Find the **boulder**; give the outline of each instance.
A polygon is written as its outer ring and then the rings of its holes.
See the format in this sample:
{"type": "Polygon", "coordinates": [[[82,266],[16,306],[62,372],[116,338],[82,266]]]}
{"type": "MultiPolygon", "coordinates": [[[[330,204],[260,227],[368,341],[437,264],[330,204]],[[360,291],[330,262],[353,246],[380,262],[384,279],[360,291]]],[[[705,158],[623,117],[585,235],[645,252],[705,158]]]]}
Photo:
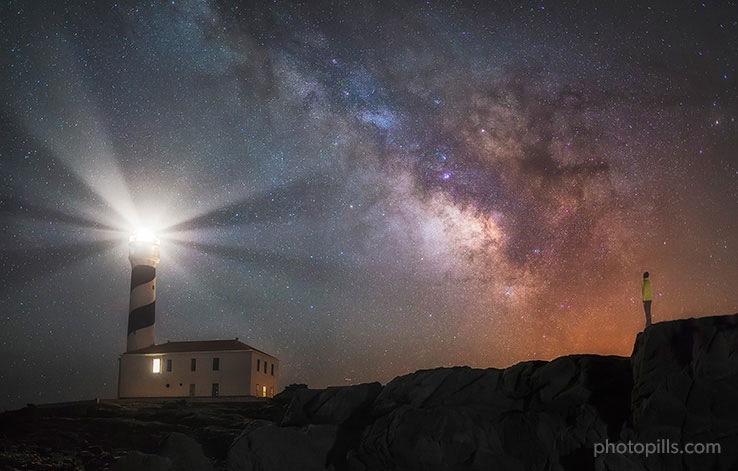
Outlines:
{"type": "Polygon", "coordinates": [[[330,454],[337,440],[338,430],[337,425],[309,425],[303,428],[293,427],[281,427],[269,421],[256,420],[248,424],[244,430],[231,446],[228,453],[227,464],[229,471],[289,471],[293,470],[310,471],[320,471],[334,468],[329,466],[330,454]]]}
{"type": "Polygon", "coordinates": [[[689,443],[718,443],[721,453],[687,454],[657,454],[644,461],[648,469],[658,470],[667,469],[738,469],[738,355],[738,315],[679,320],[654,324],[638,335],[631,358],[634,382],[632,393],[631,417],[623,435],[632,441],[653,442],[664,440],[683,445],[689,443]]]}
{"type": "Polygon", "coordinates": [[[447,368],[421,371],[395,379],[386,386],[375,402],[374,421],[364,432],[357,446],[349,452],[348,468],[355,471],[394,469],[409,470],[487,470],[491,469],[532,470],[594,469],[593,444],[609,439],[616,440],[629,413],[629,393],[633,383],[628,358],[579,355],[560,358],[552,362],[526,362],[504,370],[491,369],[447,368]]]}
{"type": "Polygon", "coordinates": [[[309,424],[325,424],[355,426],[362,426],[366,422],[373,403],[382,388],[380,383],[375,382],[350,386],[332,387],[323,390],[307,389],[301,389],[295,390],[288,409],[283,418],[282,425],[289,426],[303,426],[309,424]]]}
{"type": "MultiPolygon", "coordinates": [[[[471,404],[498,399],[493,393],[497,390],[501,376],[502,370],[493,369],[481,370],[464,367],[430,369],[423,370],[396,378],[385,386],[375,402],[373,409],[373,416],[380,416],[403,405],[416,407],[450,405],[459,404],[471,404]]],[[[512,407],[515,400],[505,398],[505,403],[499,405],[507,407],[512,407]]]]}
{"type": "Polygon", "coordinates": [[[204,455],[202,447],[196,440],[181,433],[172,432],[165,440],[159,453],[159,455],[170,459],[172,463],[172,471],[212,471],[213,467],[209,459],[204,455]]]}
{"type": "Polygon", "coordinates": [[[295,391],[308,388],[306,384],[297,384],[293,383],[285,387],[283,391],[275,395],[272,399],[279,404],[286,407],[289,405],[294,395],[295,391]]]}
{"type": "Polygon", "coordinates": [[[114,463],[112,467],[112,471],[172,471],[172,461],[168,458],[152,454],[143,453],[135,450],[129,452],[114,463]]]}

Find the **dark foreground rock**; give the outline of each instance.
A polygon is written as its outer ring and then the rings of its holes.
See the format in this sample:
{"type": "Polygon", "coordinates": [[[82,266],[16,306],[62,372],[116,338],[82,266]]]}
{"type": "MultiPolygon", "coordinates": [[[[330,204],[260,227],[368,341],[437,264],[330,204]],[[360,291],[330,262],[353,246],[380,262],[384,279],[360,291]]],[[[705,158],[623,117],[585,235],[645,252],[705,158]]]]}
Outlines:
{"type": "Polygon", "coordinates": [[[245,403],[228,402],[209,403],[177,401],[159,402],[134,401],[106,402],[87,401],[74,403],[33,406],[0,414],[0,470],[12,469],[53,470],[107,470],[117,463],[120,469],[183,469],[192,470],[225,469],[228,447],[250,421],[263,419],[279,423],[285,411],[281,406],[265,400],[253,400],[245,403]]]}
{"type": "Polygon", "coordinates": [[[324,390],[302,389],[295,391],[286,413],[282,421],[282,425],[289,426],[299,426],[311,424],[355,425],[360,427],[366,423],[374,402],[383,388],[379,382],[346,387],[330,387],[324,390]]]}
{"type": "Polygon", "coordinates": [[[524,362],[506,369],[443,368],[420,371],[396,378],[384,387],[376,383],[320,390],[294,388],[274,402],[266,401],[251,406],[176,404],[130,408],[103,404],[77,411],[27,408],[0,417],[0,467],[24,469],[130,469],[262,471],[281,470],[347,470],[352,471],[397,470],[561,470],[738,470],[738,315],[664,322],[652,326],[637,337],[632,357],[573,355],[546,362],[524,362]],[[625,446],[636,453],[614,453],[625,446]],[[682,453],[690,446],[701,453],[682,453]],[[646,445],[660,448],[645,454],[646,445]]]}
{"type": "Polygon", "coordinates": [[[616,439],[629,414],[629,394],[632,386],[629,361],[619,357],[571,356],[552,361],[522,363],[506,370],[458,368],[423,371],[395,379],[385,387],[375,403],[375,420],[366,430],[349,460],[351,470],[379,469],[429,470],[436,469],[557,469],[553,466],[588,469],[594,468],[593,448],[595,443],[616,439]]]}
{"type": "Polygon", "coordinates": [[[623,434],[628,439],[649,442],[695,444],[718,443],[721,453],[683,454],[654,454],[644,461],[648,469],[691,469],[738,470],[738,315],[673,321],[654,326],[638,336],[631,359],[635,381],[632,396],[632,417],[623,434]]]}
{"type": "Polygon", "coordinates": [[[308,424],[334,424],[340,427],[330,452],[310,455],[310,469],[385,470],[611,470],[738,470],[738,315],[685,320],[656,324],[637,337],[632,357],[581,355],[563,357],[550,362],[525,362],[506,369],[438,368],[398,377],[381,389],[368,412],[359,392],[371,390],[368,385],[319,391],[305,390],[295,392],[281,426],[259,426],[235,441],[229,456],[229,470],[253,469],[278,470],[294,469],[293,462],[262,460],[271,453],[278,454],[285,441],[296,440],[303,449],[326,450],[325,435],[313,440],[307,430],[308,424]],[[682,453],[689,444],[720,446],[720,452],[694,454],[682,453]],[[348,428],[346,419],[354,407],[361,411],[348,428]],[[314,461],[325,455],[325,463],[317,469],[314,461]],[[646,455],[645,446],[662,447],[646,455]],[[634,453],[617,453],[623,446],[634,453]],[[669,446],[677,446],[672,453],[665,452],[669,446]],[[298,433],[300,440],[290,438],[298,433]]]}
{"type": "Polygon", "coordinates": [[[338,425],[308,425],[302,428],[292,427],[280,427],[273,423],[265,421],[256,421],[249,424],[231,447],[228,457],[228,470],[239,470],[258,471],[276,469],[311,471],[318,471],[326,468],[326,464],[332,461],[330,454],[337,441],[338,435],[338,425]]]}
{"type": "Polygon", "coordinates": [[[212,471],[213,467],[210,459],[205,456],[201,445],[191,437],[178,432],[172,432],[165,439],[158,454],[149,454],[136,451],[131,451],[114,463],[112,469],[117,471],[212,471]]]}

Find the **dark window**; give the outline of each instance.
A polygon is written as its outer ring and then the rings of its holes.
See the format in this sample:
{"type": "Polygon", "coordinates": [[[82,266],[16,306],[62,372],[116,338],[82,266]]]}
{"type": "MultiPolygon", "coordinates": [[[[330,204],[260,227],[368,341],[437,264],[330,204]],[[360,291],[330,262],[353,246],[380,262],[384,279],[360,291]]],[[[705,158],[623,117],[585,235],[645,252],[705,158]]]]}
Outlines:
{"type": "Polygon", "coordinates": [[[260,371],[261,361],[260,359],[257,359],[257,371],[260,371]]]}
{"type": "Polygon", "coordinates": [[[268,364],[265,360],[264,365],[264,372],[267,373],[268,368],[268,364]]]}
{"type": "Polygon", "coordinates": [[[215,397],[219,395],[219,384],[217,383],[213,383],[212,386],[212,396],[215,397]]]}
{"type": "Polygon", "coordinates": [[[195,384],[190,384],[189,387],[189,395],[191,396],[195,396],[196,392],[195,384]]]}
{"type": "Polygon", "coordinates": [[[213,371],[218,371],[219,369],[219,358],[213,358],[213,367],[212,365],[213,371]]]}
{"type": "Polygon", "coordinates": [[[171,372],[172,370],[172,361],[171,359],[167,359],[167,372],[171,372]]]}
{"type": "Polygon", "coordinates": [[[271,367],[271,376],[274,376],[274,364],[272,364],[271,367]]]}
{"type": "Polygon", "coordinates": [[[196,371],[196,359],[194,358],[192,359],[191,360],[191,371],[196,371]]]}

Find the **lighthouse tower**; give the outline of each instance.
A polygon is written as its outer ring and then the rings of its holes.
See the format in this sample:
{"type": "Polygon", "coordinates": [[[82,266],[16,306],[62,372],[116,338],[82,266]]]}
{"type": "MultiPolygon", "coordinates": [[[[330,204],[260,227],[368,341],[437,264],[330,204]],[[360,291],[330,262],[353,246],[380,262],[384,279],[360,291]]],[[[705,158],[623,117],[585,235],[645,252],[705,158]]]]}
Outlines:
{"type": "Polygon", "coordinates": [[[280,368],[280,361],[275,357],[241,342],[237,338],[226,339],[167,342],[158,346],[155,342],[156,269],[160,260],[159,254],[160,242],[150,230],[139,230],[130,237],[129,258],[132,266],[127,348],[119,357],[118,398],[170,398],[205,397],[216,398],[220,396],[239,397],[273,397],[277,391],[280,368]]]}
{"type": "Polygon", "coordinates": [[[128,325],[127,351],[130,352],[155,345],[155,311],[156,289],[156,268],[160,260],[159,256],[160,242],[150,230],[139,229],[129,238],[129,258],[132,266],[130,299],[128,325]]]}

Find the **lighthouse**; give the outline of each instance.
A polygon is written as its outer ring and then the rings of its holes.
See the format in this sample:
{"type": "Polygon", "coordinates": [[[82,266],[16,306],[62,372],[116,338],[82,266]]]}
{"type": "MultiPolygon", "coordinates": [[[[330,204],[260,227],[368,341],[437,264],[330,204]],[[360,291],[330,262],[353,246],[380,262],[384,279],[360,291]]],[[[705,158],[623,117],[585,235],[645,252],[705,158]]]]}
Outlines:
{"type": "Polygon", "coordinates": [[[156,269],[160,260],[160,242],[151,230],[138,230],[129,238],[129,258],[132,267],[126,352],[119,359],[118,398],[173,398],[208,397],[212,400],[219,400],[221,396],[236,397],[273,397],[277,391],[280,368],[279,359],[235,339],[228,339],[185,341],[170,341],[156,345],[155,329],[156,269]]]}
{"type": "Polygon", "coordinates": [[[139,229],[129,238],[129,259],[132,265],[127,340],[127,351],[129,352],[155,345],[155,312],[156,290],[156,269],[160,259],[159,255],[160,243],[151,230],[139,229]]]}

